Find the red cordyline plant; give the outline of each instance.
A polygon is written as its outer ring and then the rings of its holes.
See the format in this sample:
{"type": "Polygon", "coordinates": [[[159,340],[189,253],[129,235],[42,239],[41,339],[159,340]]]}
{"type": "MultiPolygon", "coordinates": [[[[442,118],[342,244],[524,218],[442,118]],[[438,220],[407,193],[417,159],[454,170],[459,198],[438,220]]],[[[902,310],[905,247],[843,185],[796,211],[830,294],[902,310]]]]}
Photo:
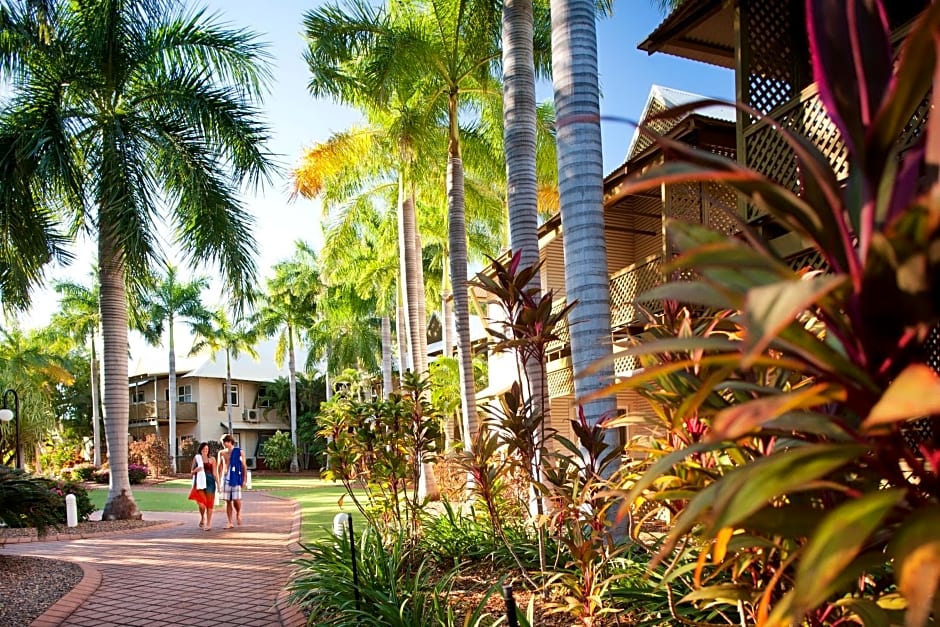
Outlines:
{"type": "Polygon", "coordinates": [[[663,138],[657,138],[674,159],[626,184],[623,193],[635,193],[665,184],[713,181],[725,184],[809,243],[826,262],[827,272],[798,272],[742,223],[740,238],[729,238],[698,225],[671,222],[668,233],[682,253],[670,268],[695,271],[697,281],[667,283],[638,300],[666,299],[686,304],[704,317],[723,315],[724,333],[673,334],[630,349],[643,357],[644,372],[618,385],[662,389],[681,381],[688,393],[672,400],[677,425],[693,415],[707,424],[705,438],[656,455],[623,486],[624,508],[643,498],[681,504],[659,556],[663,559],[689,558],[698,588],[685,602],[730,605],[742,622],[763,625],[924,625],[940,616],[940,472],[936,439],[911,446],[902,432],[914,420],[931,422],[935,434],[940,426],[940,378],[925,362],[922,345],[940,320],[940,188],[936,180],[940,158],[940,131],[935,114],[918,144],[904,151],[900,138],[932,86],[940,37],[940,4],[932,3],[912,26],[895,63],[885,13],[878,0],[806,0],[807,27],[818,94],[845,144],[850,173],[842,181],[824,154],[807,140],[765,119],[788,142],[801,174],[798,192],[736,162],[663,138]],[[706,469],[694,460],[708,454],[719,463],[706,469]]]}

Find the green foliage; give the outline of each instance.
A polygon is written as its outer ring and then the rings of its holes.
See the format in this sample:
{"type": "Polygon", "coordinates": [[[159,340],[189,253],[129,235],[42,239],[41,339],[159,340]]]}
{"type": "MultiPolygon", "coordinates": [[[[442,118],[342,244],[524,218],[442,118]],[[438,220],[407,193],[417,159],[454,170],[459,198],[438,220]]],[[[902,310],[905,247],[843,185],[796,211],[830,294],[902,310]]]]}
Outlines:
{"type": "Polygon", "coordinates": [[[267,439],[262,446],[262,451],[265,462],[265,466],[273,470],[280,471],[286,471],[289,467],[295,451],[289,432],[277,431],[274,435],[267,439]]]}
{"type": "Polygon", "coordinates": [[[72,466],[69,470],[69,477],[72,481],[81,482],[91,481],[93,480],[96,467],[91,463],[84,463],[72,466]]]}
{"type": "Polygon", "coordinates": [[[95,509],[90,500],[86,489],[80,484],[69,481],[58,481],[30,475],[22,471],[0,466],[0,521],[11,527],[35,527],[40,535],[44,534],[50,526],[62,525],[66,523],[65,497],[69,494],[75,494],[79,520],[86,520],[95,509]]]}
{"type": "Polygon", "coordinates": [[[407,531],[403,530],[383,543],[382,535],[368,527],[358,536],[356,545],[358,588],[354,587],[348,534],[339,538],[331,537],[302,546],[303,555],[293,561],[297,571],[288,584],[291,602],[297,604],[308,613],[308,622],[320,625],[348,626],[405,627],[480,625],[486,616],[482,609],[489,594],[465,617],[459,617],[449,603],[456,570],[442,571],[433,567],[429,557],[409,546],[407,531]]]}
{"type": "Polygon", "coordinates": [[[53,475],[59,475],[63,470],[83,461],[80,452],[77,447],[63,442],[59,442],[44,447],[45,451],[40,455],[39,462],[40,467],[48,474],[53,475]]]}
{"type": "Polygon", "coordinates": [[[801,177],[799,194],[732,161],[659,138],[679,158],[643,174],[620,190],[631,194],[660,184],[711,180],[725,183],[802,238],[825,260],[825,273],[792,267],[745,225],[740,240],[712,232],[699,225],[671,222],[667,229],[681,254],[667,270],[698,277],[695,282],[669,282],[637,300],[667,302],[665,317],[650,326],[651,339],[627,352],[640,357],[644,371],[609,390],[634,387],[652,401],[669,435],[637,446],[650,458],[635,463],[623,480],[623,512],[644,502],[656,501],[677,515],[655,561],[693,570],[692,589],[683,604],[724,609],[723,620],[768,626],[841,624],[862,619],[869,625],[887,625],[893,620],[881,605],[903,604],[908,627],[927,625],[940,580],[940,529],[936,442],[907,443],[904,431],[917,419],[940,426],[940,379],[922,360],[923,341],[940,320],[940,199],[936,191],[920,197],[916,175],[925,171],[924,151],[904,146],[908,123],[927,95],[934,67],[940,7],[930,4],[907,36],[895,68],[879,3],[807,3],[814,73],[825,108],[847,147],[848,178],[842,181],[820,149],[776,126],[794,154],[801,177]]]}
{"type": "Polygon", "coordinates": [[[330,470],[324,474],[324,478],[342,481],[360,511],[376,528],[396,531],[407,526],[411,529],[413,537],[417,536],[421,503],[418,492],[422,463],[432,463],[436,457],[440,423],[439,417],[427,399],[428,380],[409,371],[402,376],[401,394],[392,394],[385,400],[361,400],[356,385],[342,386],[330,402],[323,404],[320,418],[322,426],[321,435],[331,440],[327,448],[330,470]],[[355,486],[365,487],[367,493],[363,501],[356,491],[355,486]]]}

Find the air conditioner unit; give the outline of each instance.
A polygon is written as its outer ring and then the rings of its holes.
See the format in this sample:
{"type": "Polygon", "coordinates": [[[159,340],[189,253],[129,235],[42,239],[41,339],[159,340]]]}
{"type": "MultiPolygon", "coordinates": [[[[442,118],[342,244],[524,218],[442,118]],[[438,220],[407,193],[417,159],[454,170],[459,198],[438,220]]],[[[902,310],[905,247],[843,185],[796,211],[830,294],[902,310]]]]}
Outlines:
{"type": "Polygon", "coordinates": [[[252,457],[246,457],[245,462],[247,468],[251,470],[255,470],[257,466],[256,458],[252,457]]]}
{"type": "Polygon", "coordinates": [[[258,422],[260,415],[260,410],[256,409],[245,409],[243,413],[243,417],[246,422],[258,422]]]}

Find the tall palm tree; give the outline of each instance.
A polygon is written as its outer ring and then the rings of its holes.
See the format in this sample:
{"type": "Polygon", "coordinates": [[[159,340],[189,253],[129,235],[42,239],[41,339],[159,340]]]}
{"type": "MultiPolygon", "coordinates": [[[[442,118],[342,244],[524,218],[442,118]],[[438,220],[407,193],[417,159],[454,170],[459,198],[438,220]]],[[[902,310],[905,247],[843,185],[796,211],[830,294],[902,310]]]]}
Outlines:
{"type": "Polygon", "coordinates": [[[101,424],[99,406],[98,365],[96,342],[100,327],[100,316],[98,290],[96,285],[91,287],[68,281],[60,281],[53,284],[54,288],[59,295],[59,311],[53,315],[51,325],[66,331],[76,344],[88,342],[90,358],[90,380],[93,445],[92,461],[96,467],[101,465],[101,424]]]}
{"type": "Polygon", "coordinates": [[[44,0],[9,0],[0,27],[2,77],[15,87],[0,124],[10,147],[3,159],[25,155],[37,165],[29,173],[29,188],[43,191],[31,199],[67,210],[71,225],[97,234],[103,353],[105,423],[111,464],[111,485],[103,516],[137,516],[127,475],[127,285],[139,281],[162,255],[155,234],[159,206],[166,207],[165,219],[175,230],[176,240],[191,262],[216,261],[236,303],[249,295],[255,272],[251,219],[234,194],[243,182],[255,184],[268,173],[270,160],[263,147],[268,136],[249,100],[259,97],[266,77],[264,50],[249,31],[226,29],[202,13],[186,11],[178,0],[44,0]]]}
{"type": "Polygon", "coordinates": [[[175,323],[180,322],[185,323],[193,331],[197,325],[207,322],[211,314],[202,301],[202,294],[208,287],[208,278],[198,277],[188,281],[178,279],[178,269],[170,263],[163,275],[151,286],[142,293],[139,308],[145,323],[143,336],[154,347],[161,343],[165,332],[167,339],[169,391],[168,398],[169,420],[169,449],[172,472],[177,473],[177,404],[178,400],[175,340],[175,323]]]}
{"type": "Polygon", "coordinates": [[[268,280],[264,304],[257,313],[256,327],[259,333],[267,337],[277,335],[275,359],[280,366],[286,356],[288,360],[290,405],[289,410],[291,435],[294,451],[290,466],[291,473],[300,471],[297,456],[297,376],[295,343],[298,338],[298,333],[314,324],[317,305],[317,297],[322,293],[316,261],[316,254],[308,244],[297,241],[294,256],[274,265],[274,277],[268,280]]]}
{"type": "Polygon", "coordinates": [[[212,312],[209,319],[195,324],[193,328],[195,339],[190,354],[194,355],[205,350],[209,351],[213,360],[219,352],[224,352],[226,363],[226,378],[224,390],[224,400],[227,416],[227,433],[233,435],[231,360],[245,353],[257,360],[258,355],[254,348],[254,344],[257,339],[255,329],[243,318],[232,319],[222,308],[212,312]]]}
{"type": "MultiPolygon", "coordinates": [[[[603,208],[603,169],[601,143],[595,19],[596,10],[594,0],[551,0],[553,81],[557,123],[558,182],[564,238],[566,292],[571,300],[577,300],[578,304],[569,315],[572,358],[576,397],[581,398],[603,388],[614,377],[611,364],[585,375],[588,366],[611,354],[611,339],[609,280],[607,271],[603,208]]],[[[584,403],[585,415],[592,425],[612,416],[616,412],[615,398],[607,396],[584,403]]],[[[610,446],[616,434],[609,430],[610,446]]]]}

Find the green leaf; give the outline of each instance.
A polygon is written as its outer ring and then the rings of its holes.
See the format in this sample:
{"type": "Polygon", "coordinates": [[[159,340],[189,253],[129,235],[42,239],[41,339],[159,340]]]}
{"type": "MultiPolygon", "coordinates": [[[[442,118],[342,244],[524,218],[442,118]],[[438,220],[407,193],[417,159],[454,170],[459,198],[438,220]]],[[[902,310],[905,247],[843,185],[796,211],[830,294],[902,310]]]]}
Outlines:
{"type": "Polygon", "coordinates": [[[822,275],[814,277],[781,282],[757,287],[749,290],[745,298],[743,325],[746,330],[744,368],[753,356],[765,350],[772,340],[800,314],[810,306],[845,283],[848,278],[843,275],[822,275]]]}
{"type": "MultiPolygon", "coordinates": [[[[790,620],[786,624],[797,624],[806,612],[822,603],[835,592],[840,579],[851,574],[846,572],[847,567],[863,549],[871,534],[877,529],[888,514],[904,497],[904,490],[887,490],[871,493],[844,503],[827,514],[805,548],[798,562],[791,608],[785,616],[776,616],[790,620]]],[[[776,610],[770,619],[777,615],[776,610]]]]}
{"type": "Polygon", "coordinates": [[[834,420],[832,416],[816,412],[806,411],[793,411],[784,414],[775,419],[764,424],[764,429],[769,430],[787,432],[798,432],[823,436],[835,441],[847,442],[854,441],[852,434],[834,420]]]}
{"type": "Polygon", "coordinates": [[[814,482],[865,452],[865,447],[857,445],[832,444],[828,445],[808,445],[802,448],[786,450],[759,459],[745,466],[732,471],[714,485],[718,486],[712,505],[712,515],[707,533],[711,538],[720,529],[726,527],[736,527],[745,519],[767,505],[773,499],[792,492],[806,489],[814,482]]]}
{"type": "Polygon", "coordinates": [[[906,367],[889,386],[862,424],[862,428],[869,429],[928,415],[940,413],[940,378],[927,364],[915,363],[906,367]]]}
{"type": "Polygon", "coordinates": [[[750,601],[753,595],[748,588],[731,584],[721,584],[710,586],[691,591],[682,598],[679,602],[687,602],[705,600],[717,601],[734,605],[738,601],[750,601]]]}
{"type": "Polygon", "coordinates": [[[865,627],[891,627],[892,624],[889,616],[885,610],[880,607],[873,601],[869,599],[850,597],[845,597],[834,604],[840,607],[844,607],[859,619],[865,627]]]}
{"type": "Polygon", "coordinates": [[[929,616],[931,605],[936,609],[940,602],[937,590],[940,585],[940,506],[933,506],[916,512],[908,518],[897,532],[888,551],[894,557],[895,575],[900,590],[908,602],[906,622],[907,627],[919,627],[925,624],[929,616]]]}

